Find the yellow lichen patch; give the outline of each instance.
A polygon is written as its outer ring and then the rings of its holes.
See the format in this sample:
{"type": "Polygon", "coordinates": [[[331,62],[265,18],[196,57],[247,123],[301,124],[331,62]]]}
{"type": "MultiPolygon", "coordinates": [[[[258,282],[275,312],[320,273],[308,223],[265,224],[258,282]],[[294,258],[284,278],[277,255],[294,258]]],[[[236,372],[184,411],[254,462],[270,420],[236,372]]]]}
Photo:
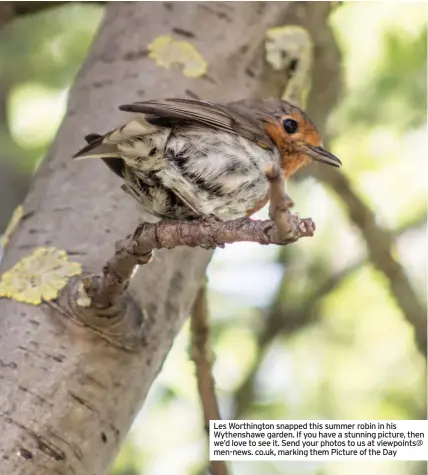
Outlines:
{"type": "Polygon", "coordinates": [[[69,277],[80,274],[82,270],[81,264],[69,261],[67,253],[63,250],[60,250],[53,247],[39,247],[32,254],[23,258],[11,269],[3,274],[0,281],[0,296],[35,305],[39,305],[43,301],[49,301],[54,299],[58,296],[58,292],[65,286],[69,277]]]}
{"type": "Polygon", "coordinates": [[[14,211],[10,220],[3,234],[0,238],[0,246],[5,247],[10,237],[20,221],[23,215],[23,206],[19,205],[14,211]]]}
{"type": "Polygon", "coordinates": [[[193,45],[185,41],[178,41],[169,36],[160,36],[148,45],[149,54],[150,58],[154,59],[158,65],[169,69],[172,65],[177,64],[183,68],[183,74],[188,77],[199,77],[203,75],[207,72],[207,63],[193,45]]]}
{"type": "Polygon", "coordinates": [[[266,40],[265,44],[266,52],[266,59],[273,69],[277,71],[284,70],[290,72],[286,87],[282,98],[300,105],[304,107],[311,84],[311,74],[313,54],[313,44],[312,39],[309,33],[305,28],[294,25],[271,28],[266,31],[266,40]]]}

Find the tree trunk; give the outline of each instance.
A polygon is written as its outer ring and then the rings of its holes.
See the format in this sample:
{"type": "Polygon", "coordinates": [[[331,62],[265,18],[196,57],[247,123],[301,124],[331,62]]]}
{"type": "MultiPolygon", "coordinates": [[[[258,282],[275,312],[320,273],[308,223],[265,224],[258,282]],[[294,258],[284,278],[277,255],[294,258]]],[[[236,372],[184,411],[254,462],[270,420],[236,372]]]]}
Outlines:
{"type": "MultiPolygon", "coordinates": [[[[92,50],[70,93],[68,112],[50,152],[38,171],[24,206],[24,217],[6,249],[0,270],[5,271],[38,246],[53,246],[66,250],[73,260],[83,262],[86,271],[99,272],[113,250],[115,241],[133,231],[139,219],[134,204],[121,192],[119,180],[99,161],[73,162],[69,157],[81,146],[84,134],[106,131],[124,120],[126,115],[117,111],[117,105],[137,100],[177,96],[226,101],[255,96],[281,95],[287,78],[270,72],[264,60],[264,35],[268,27],[296,23],[308,27],[317,46],[328,30],[326,21],[331,7],[329,3],[267,2],[209,3],[112,2],[108,4],[106,17],[92,50]],[[169,34],[181,41],[190,41],[208,63],[207,74],[197,79],[185,77],[179,69],[164,69],[148,56],[147,47],[156,37],[169,34]]],[[[1,473],[12,475],[101,475],[106,472],[157,374],[176,335],[188,314],[212,253],[199,249],[180,248],[173,251],[160,251],[152,263],[139,269],[131,282],[131,292],[144,317],[144,348],[137,354],[115,348],[86,328],[75,324],[46,305],[32,306],[5,299],[0,299],[0,447],[1,473]]]]}

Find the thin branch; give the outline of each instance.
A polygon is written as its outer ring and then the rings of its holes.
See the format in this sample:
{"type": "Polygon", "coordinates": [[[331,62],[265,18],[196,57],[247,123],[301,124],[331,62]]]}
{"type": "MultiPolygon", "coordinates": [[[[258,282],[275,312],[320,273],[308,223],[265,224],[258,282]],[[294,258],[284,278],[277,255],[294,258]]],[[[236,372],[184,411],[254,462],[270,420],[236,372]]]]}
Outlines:
{"type": "Polygon", "coordinates": [[[311,218],[301,219],[289,212],[291,200],[284,191],[284,183],[282,175],[278,170],[277,166],[272,164],[266,171],[270,183],[271,195],[271,206],[275,220],[252,220],[248,218],[244,218],[223,222],[210,218],[192,221],[179,221],[165,220],[154,224],[150,223],[144,223],[139,226],[134,234],[116,243],[116,253],[105,265],[102,276],[87,277],[83,281],[85,291],[90,301],[91,308],[102,310],[112,307],[118,302],[120,296],[126,289],[136,266],[150,262],[153,249],[171,249],[178,246],[201,247],[207,249],[222,247],[227,243],[242,242],[256,242],[264,245],[271,244],[286,245],[294,242],[302,237],[314,235],[315,226],[311,218]]]}
{"type": "MultiPolygon", "coordinates": [[[[221,420],[219,407],[215,392],[215,385],[212,373],[212,352],[210,346],[209,324],[208,315],[206,282],[201,287],[195,300],[191,314],[191,357],[195,364],[197,384],[203,411],[205,429],[209,434],[209,420],[221,420]]],[[[228,475],[227,464],[223,461],[210,461],[210,470],[212,475],[228,475]]]]}
{"type": "Polygon", "coordinates": [[[393,233],[380,225],[377,221],[375,213],[364,202],[355,191],[346,175],[339,173],[329,173],[320,166],[316,172],[318,178],[332,188],[340,197],[347,209],[350,218],[359,229],[366,243],[369,256],[375,268],[384,274],[388,281],[392,294],[407,320],[414,329],[415,340],[419,350],[423,355],[427,355],[427,334],[426,330],[427,324],[427,304],[420,302],[410,282],[402,265],[394,256],[395,239],[393,233]]]}
{"type": "Polygon", "coordinates": [[[207,432],[209,429],[209,421],[221,419],[219,409],[218,402],[215,395],[214,382],[212,375],[212,352],[210,348],[210,341],[206,289],[206,283],[203,284],[195,300],[191,314],[191,332],[192,336],[191,345],[191,357],[194,362],[196,367],[197,383],[203,409],[205,428],[207,432]]]}
{"type": "MultiPolygon", "coordinates": [[[[235,396],[236,404],[236,417],[242,416],[247,410],[253,399],[254,382],[261,362],[263,361],[269,347],[276,338],[284,334],[291,335],[317,319],[317,311],[324,298],[340,286],[344,280],[370,262],[366,256],[338,272],[324,279],[320,286],[314,290],[310,296],[306,297],[300,308],[294,309],[289,307],[285,308],[283,303],[288,299],[283,299],[283,292],[285,280],[290,278],[289,274],[284,275],[273,303],[268,313],[263,318],[264,325],[261,331],[257,336],[257,345],[260,350],[259,356],[238,389],[235,396]]],[[[424,212],[411,221],[396,229],[395,234],[401,236],[426,224],[426,214],[424,212]]]]}

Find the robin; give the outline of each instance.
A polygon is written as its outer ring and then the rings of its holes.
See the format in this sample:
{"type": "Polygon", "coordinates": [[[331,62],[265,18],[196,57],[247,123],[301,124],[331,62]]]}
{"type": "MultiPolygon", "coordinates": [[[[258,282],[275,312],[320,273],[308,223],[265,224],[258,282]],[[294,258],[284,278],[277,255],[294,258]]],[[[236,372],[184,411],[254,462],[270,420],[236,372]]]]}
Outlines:
{"type": "Polygon", "coordinates": [[[223,221],[252,215],[267,203],[269,194],[269,184],[264,172],[265,165],[274,162],[279,164],[285,176],[289,177],[300,168],[313,160],[337,167],[341,166],[340,160],[322,147],[321,137],[315,125],[302,110],[288,102],[279,99],[245,100],[226,104],[186,99],[166,99],[141,102],[120,106],[120,110],[134,113],[134,117],[122,126],[103,135],[91,134],[86,137],[88,144],[73,157],[77,159],[101,158],[111,170],[124,180],[123,189],[140,203],[145,211],[159,219],[185,220],[211,216],[223,221]]]}

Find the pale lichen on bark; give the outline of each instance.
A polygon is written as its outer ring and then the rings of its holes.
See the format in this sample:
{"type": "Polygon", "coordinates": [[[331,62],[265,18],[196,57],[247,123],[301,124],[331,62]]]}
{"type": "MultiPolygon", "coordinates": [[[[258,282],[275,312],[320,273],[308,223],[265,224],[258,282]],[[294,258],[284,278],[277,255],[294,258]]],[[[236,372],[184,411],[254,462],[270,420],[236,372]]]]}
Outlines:
{"type": "Polygon", "coordinates": [[[47,302],[56,299],[61,289],[65,287],[70,277],[78,275],[82,272],[82,264],[70,261],[66,251],[50,247],[38,247],[30,254],[25,256],[10,269],[0,276],[0,298],[9,298],[21,302],[34,305],[40,305],[43,301],[47,302]]]}
{"type": "Polygon", "coordinates": [[[267,61],[275,71],[283,71],[287,75],[286,86],[281,98],[288,101],[305,108],[311,85],[311,78],[313,59],[313,42],[310,34],[307,29],[296,25],[287,25],[285,26],[272,28],[267,30],[265,46],[266,50],[265,56],[267,61]]]}
{"type": "Polygon", "coordinates": [[[195,78],[204,75],[207,71],[207,64],[203,57],[193,45],[187,41],[178,41],[170,36],[159,36],[148,45],[149,57],[155,60],[156,64],[168,69],[172,66],[177,65],[181,68],[184,76],[191,78],[195,78]]]}

